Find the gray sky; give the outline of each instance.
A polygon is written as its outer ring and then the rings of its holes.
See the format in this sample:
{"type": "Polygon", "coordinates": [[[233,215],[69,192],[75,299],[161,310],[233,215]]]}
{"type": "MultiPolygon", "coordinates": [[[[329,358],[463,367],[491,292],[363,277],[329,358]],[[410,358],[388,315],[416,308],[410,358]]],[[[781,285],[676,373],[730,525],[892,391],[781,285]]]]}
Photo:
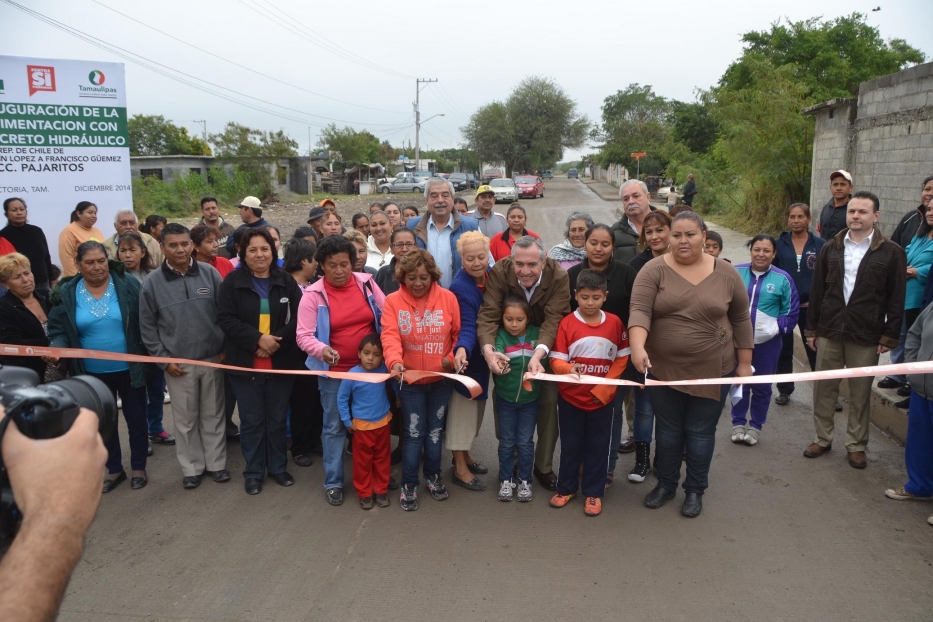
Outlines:
{"type": "Polygon", "coordinates": [[[740,34],[750,30],[765,30],[779,17],[794,21],[822,15],[828,19],[861,10],[886,39],[901,38],[933,56],[928,34],[933,12],[931,0],[874,0],[863,5],[817,0],[687,2],[675,0],[639,4],[607,0],[474,3],[435,2],[421,9],[389,2],[301,2],[297,0],[161,0],[155,2],[96,0],[16,0],[31,9],[98,39],[191,75],[184,80],[205,81],[270,103],[248,100],[227,91],[227,95],[263,110],[250,109],[164,77],[58,30],[6,4],[0,2],[0,54],[54,58],[95,59],[125,63],[129,114],[161,114],[200,136],[201,127],[192,120],[206,119],[208,132],[218,132],[228,120],[267,130],[284,129],[305,152],[323,125],[332,120],[370,131],[395,145],[414,140],[413,112],[415,77],[441,80],[422,89],[422,118],[445,113],[422,126],[421,148],[457,147],[462,141],[459,129],[480,105],[505,97],[521,78],[535,74],[553,78],[592,120],[599,120],[602,99],[631,83],[651,84],[658,95],[692,102],[695,89],[714,85],[730,62],[741,54],[740,34]],[[107,9],[104,5],[218,56],[211,56],[107,9]],[[227,60],[296,86],[292,87],[222,60],[227,60]],[[308,90],[342,101],[328,100],[308,90]]]}

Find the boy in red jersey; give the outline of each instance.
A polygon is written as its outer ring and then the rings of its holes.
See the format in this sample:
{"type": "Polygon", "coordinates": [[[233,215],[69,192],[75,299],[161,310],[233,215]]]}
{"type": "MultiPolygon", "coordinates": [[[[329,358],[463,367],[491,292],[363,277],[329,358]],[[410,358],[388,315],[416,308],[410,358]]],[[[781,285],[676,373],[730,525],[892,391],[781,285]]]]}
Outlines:
{"type": "MultiPolygon", "coordinates": [[[[584,510],[587,516],[598,516],[601,511],[601,499],[604,495],[610,447],[614,397],[617,387],[612,385],[595,385],[559,383],[558,414],[561,445],[561,454],[556,493],[549,503],[554,508],[564,507],[576,494],[580,484],[579,468],[582,462],[582,492],[585,497],[584,510]]],[[[607,280],[601,272],[586,269],[578,275],[575,292],[578,309],[561,321],[555,343],[550,353],[550,366],[554,373],[619,378],[627,365],[630,349],[626,329],[619,317],[601,310],[607,294],[607,280]]]]}

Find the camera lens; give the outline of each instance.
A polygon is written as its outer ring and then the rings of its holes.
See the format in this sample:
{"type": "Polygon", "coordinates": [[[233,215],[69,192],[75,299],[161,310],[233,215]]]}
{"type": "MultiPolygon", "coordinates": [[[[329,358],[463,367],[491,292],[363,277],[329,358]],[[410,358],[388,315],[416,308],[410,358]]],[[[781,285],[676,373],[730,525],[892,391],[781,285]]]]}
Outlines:
{"type": "Polygon", "coordinates": [[[99,429],[102,438],[105,442],[115,433],[117,418],[117,405],[110,390],[104,382],[97,378],[87,375],[80,375],[43,385],[48,388],[54,387],[70,395],[78,405],[97,413],[100,422],[99,429]]]}

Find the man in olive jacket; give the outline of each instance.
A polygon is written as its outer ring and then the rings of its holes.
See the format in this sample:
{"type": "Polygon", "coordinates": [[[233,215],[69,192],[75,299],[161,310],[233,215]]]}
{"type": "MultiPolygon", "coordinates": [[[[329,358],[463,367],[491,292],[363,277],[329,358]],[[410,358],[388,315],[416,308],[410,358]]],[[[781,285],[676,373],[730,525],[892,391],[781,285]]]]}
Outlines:
{"type": "MultiPolygon", "coordinates": [[[[492,373],[500,373],[508,359],[504,354],[495,352],[495,336],[501,323],[504,301],[511,295],[527,301],[531,309],[529,324],[540,327],[538,343],[529,366],[530,371],[545,371],[541,361],[545,360],[556,338],[559,323],[570,311],[570,290],[568,273],[554,260],[547,258],[541,239],[525,236],[515,242],[511,256],[498,261],[490,272],[485,291],[483,305],[478,316],[477,339],[492,373]]],[[[558,436],[557,417],[557,383],[544,382],[541,389],[537,424],[538,440],[535,455],[535,474],[542,486],[549,490],[556,490],[556,477],[552,467],[553,455],[558,436]]]]}
{"type": "MultiPolygon", "coordinates": [[[[880,216],[879,199],[871,192],[861,191],[854,194],[847,205],[846,228],[824,245],[819,254],[813,276],[805,334],[809,346],[817,352],[816,371],[877,365],[879,355],[897,346],[904,312],[907,267],[904,251],[896,244],[884,238],[876,223],[880,216]]],[[[858,469],[866,466],[865,452],[869,435],[872,377],[848,379],[850,396],[848,425],[845,443],[850,465],[858,469]]],[[[814,388],[814,421],[816,433],[814,441],[804,452],[805,457],[816,458],[829,450],[833,441],[835,404],[838,396],[840,379],[816,381],[814,388]]]]}

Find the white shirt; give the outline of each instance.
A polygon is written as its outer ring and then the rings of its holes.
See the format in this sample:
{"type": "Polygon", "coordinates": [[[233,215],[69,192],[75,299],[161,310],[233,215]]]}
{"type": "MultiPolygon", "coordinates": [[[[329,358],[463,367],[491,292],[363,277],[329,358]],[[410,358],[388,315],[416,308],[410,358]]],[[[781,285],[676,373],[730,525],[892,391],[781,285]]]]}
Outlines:
{"type": "Polygon", "coordinates": [[[844,280],[843,284],[845,301],[847,305],[854,289],[857,273],[862,260],[870,248],[873,236],[873,228],[872,232],[860,242],[856,243],[851,237],[851,229],[846,235],[844,239],[844,280]]]}
{"type": "Polygon", "coordinates": [[[437,266],[441,273],[440,285],[445,289],[449,289],[454,273],[453,258],[450,240],[453,230],[453,216],[449,215],[446,223],[438,229],[433,217],[428,217],[427,230],[427,250],[434,258],[437,266]]]}
{"type": "Polygon", "coordinates": [[[367,241],[367,257],[366,266],[377,270],[383,266],[389,265],[393,257],[393,254],[390,246],[386,253],[383,253],[378,249],[372,236],[370,235],[367,241]]]}

